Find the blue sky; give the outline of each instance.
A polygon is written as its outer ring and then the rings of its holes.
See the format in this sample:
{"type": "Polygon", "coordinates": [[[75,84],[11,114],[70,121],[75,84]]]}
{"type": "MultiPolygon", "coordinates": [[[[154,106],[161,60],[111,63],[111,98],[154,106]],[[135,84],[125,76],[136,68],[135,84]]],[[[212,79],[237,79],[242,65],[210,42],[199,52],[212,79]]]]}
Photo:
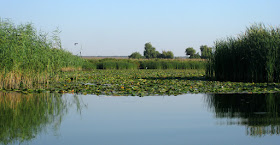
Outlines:
{"type": "Polygon", "coordinates": [[[199,53],[199,46],[204,45],[213,46],[216,40],[225,38],[228,36],[236,36],[242,32],[252,24],[261,22],[267,25],[276,26],[280,26],[280,0],[179,0],[23,0],[1,0],[0,17],[9,19],[18,24],[23,23],[32,22],[36,28],[50,33],[58,27],[62,31],[61,36],[63,47],[77,55],[82,45],[82,55],[89,56],[123,56],[128,55],[135,51],[143,53],[145,43],[150,42],[158,51],[169,50],[173,51],[176,56],[185,56],[184,50],[188,47],[194,47],[199,53]],[[76,41],[79,45],[73,46],[76,41]]]}

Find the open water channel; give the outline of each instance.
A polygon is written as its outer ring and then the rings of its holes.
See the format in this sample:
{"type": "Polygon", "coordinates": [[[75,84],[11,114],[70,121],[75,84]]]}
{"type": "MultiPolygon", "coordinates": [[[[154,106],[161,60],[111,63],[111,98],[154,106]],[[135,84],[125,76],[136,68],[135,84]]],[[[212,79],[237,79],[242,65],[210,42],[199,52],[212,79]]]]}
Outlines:
{"type": "Polygon", "coordinates": [[[279,134],[280,130],[280,94],[232,94],[228,95],[222,94],[189,94],[177,96],[149,96],[145,97],[125,96],[97,96],[93,95],[53,94],[49,93],[37,94],[0,93],[0,144],[61,145],[152,145],[203,145],[209,144],[218,145],[238,145],[242,144],[251,145],[261,144],[268,145],[279,144],[280,138],[279,134]]]}

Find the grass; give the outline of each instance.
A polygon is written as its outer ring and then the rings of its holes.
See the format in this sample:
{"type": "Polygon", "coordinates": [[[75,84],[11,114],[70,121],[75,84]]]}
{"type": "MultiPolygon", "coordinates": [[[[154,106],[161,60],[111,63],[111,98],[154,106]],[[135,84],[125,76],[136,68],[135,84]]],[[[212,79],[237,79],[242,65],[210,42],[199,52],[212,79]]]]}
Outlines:
{"type": "Polygon", "coordinates": [[[233,81],[256,82],[280,82],[280,54],[279,56],[280,48],[280,28],[267,27],[262,24],[255,24],[248,28],[247,28],[246,32],[240,35],[236,38],[230,37],[225,40],[220,40],[215,43],[215,50],[209,64],[208,63],[207,76],[211,78],[222,81],[233,81]]]}
{"type": "Polygon", "coordinates": [[[138,65],[138,64],[130,60],[124,59],[102,59],[100,60],[92,60],[88,61],[90,62],[94,65],[98,66],[97,67],[96,69],[137,69],[138,65]]]}
{"type": "Polygon", "coordinates": [[[205,69],[206,67],[206,61],[200,59],[194,60],[180,60],[176,59],[172,60],[162,59],[148,59],[150,60],[144,59],[115,59],[109,58],[111,59],[88,59],[88,60],[91,64],[93,69],[205,69]]]}
{"type": "Polygon", "coordinates": [[[77,56],[72,55],[71,53],[61,48],[61,42],[59,38],[59,30],[55,30],[51,36],[46,33],[42,32],[38,32],[31,23],[16,25],[8,20],[4,20],[0,19],[0,88],[5,89],[35,88],[43,84],[47,84],[49,79],[49,78],[53,77],[62,70],[63,72],[67,68],[76,69],[80,69],[89,66],[87,61],[77,56]]]}

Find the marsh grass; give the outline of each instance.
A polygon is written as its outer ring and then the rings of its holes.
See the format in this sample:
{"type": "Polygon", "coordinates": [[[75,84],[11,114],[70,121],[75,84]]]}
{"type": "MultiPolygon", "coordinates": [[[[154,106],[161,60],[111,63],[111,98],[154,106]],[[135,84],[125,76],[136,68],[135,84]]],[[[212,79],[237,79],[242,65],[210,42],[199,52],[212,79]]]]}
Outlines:
{"type": "Polygon", "coordinates": [[[65,72],[78,71],[82,71],[82,69],[83,68],[79,67],[74,68],[76,67],[64,67],[60,69],[62,70],[60,71],[65,72]]]}
{"type": "Polygon", "coordinates": [[[236,38],[230,37],[225,40],[216,41],[214,53],[207,66],[207,76],[214,79],[225,81],[234,81],[257,82],[280,82],[280,54],[279,56],[280,48],[280,28],[267,27],[262,24],[255,24],[248,28],[245,33],[240,35],[236,38]]]}
{"type": "Polygon", "coordinates": [[[4,20],[0,19],[0,85],[0,89],[18,89],[23,87],[26,88],[32,88],[38,86],[43,87],[50,77],[56,76],[58,72],[63,71],[73,70],[81,68],[81,66],[87,66],[87,61],[77,56],[72,55],[71,53],[61,48],[61,42],[59,38],[60,30],[55,30],[50,37],[47,33],[42,32],[38,32],[31,23],[16,25],[8,20],[4,20]]]}
{"type": "Polygon", "coordinates": [[[95,69],[205,69],[206,67],[206,61],[202,60],[191,61],[181,60],[177,60],[157,59],[151,59],[147,60],[143,59],[97,59],[88,59],[88,60],[92,65],[92,66],[97,68],[95,69]]]}
{"type": "Polygon", "coordinates": [[[205,61],[201,60],[193,61],[175,60],[157,59],[152,59],[150,60],[141,60],[139,61],[140,67],[138,68],[143,69],[205,69],[206,63],[205,61]]]}
{"type": "Polygon", "coordinates": [[[92,66],[89,66],[89,67],[97,69],[136,69],[138,68],[138,64],[133,61],[126,59],[117,59],[107,58],[105,59],[86,59],[92,64],[88,64],[92,66]]]}

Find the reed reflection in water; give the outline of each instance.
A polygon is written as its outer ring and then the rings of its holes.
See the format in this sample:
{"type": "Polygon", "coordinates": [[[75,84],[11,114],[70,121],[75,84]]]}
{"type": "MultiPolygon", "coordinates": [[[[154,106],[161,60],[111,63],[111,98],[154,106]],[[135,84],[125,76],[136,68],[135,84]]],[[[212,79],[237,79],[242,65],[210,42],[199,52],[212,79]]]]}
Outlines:
{"type": "Polygon", "coordinates": [[[8,93],[0,92],[0,144],[18,144],[30,141],[36,138],[37,135],[41,133],[47,133],[51,131],[55,133],[59,130],[60,125],[63,118],[68,112],[69,108],[74,105],[77,106],[77,111],[81,113],[81,109],[83,108],[83,103],[81,102],[79,97],[75,95],[74,97],[70,99],[62,96],[61,94],[44,93],[36,94],[24,94],[13,92],[8,93]]]}
{"type": "Polygon", "coordinates": [[[225,119],[228,121],[224,122],[228,125],[239,125],[246,126],[246,130],[247,135],[254,136],[275,135],[279,135],[280,131],[280,94],[210,94],[205,97],[205,101],[206,101],[210,110],[214,113],[216,118],[225,119]]]}

